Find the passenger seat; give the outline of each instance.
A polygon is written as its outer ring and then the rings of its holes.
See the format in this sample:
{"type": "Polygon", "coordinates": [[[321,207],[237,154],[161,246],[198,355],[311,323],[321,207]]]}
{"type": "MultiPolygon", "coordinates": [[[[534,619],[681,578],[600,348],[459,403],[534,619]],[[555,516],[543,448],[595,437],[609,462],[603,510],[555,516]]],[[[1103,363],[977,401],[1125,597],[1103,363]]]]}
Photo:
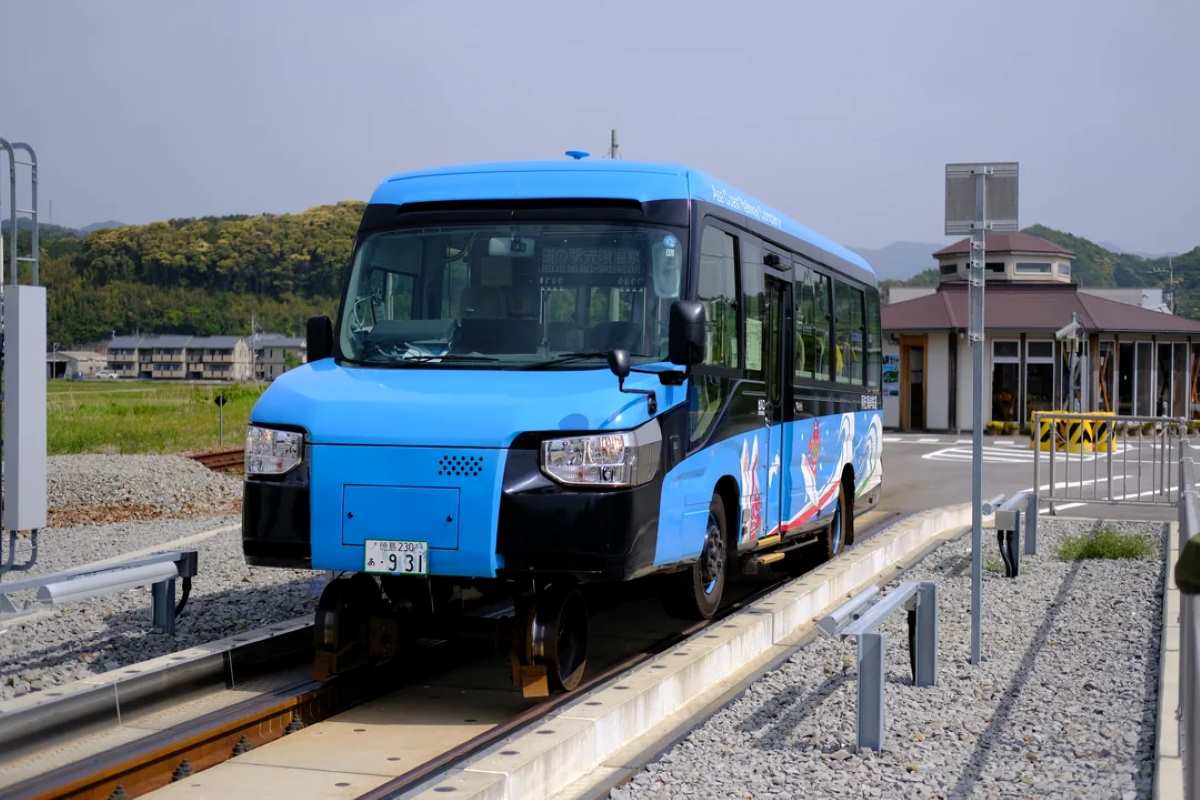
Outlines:
{"type": "Polygon", "coordinates": [[[470,286],[463,289],[460,298],[460,317],[465,318],[502,318],[507,317],[507,305],[504,291],[501,287],[491,286],[470,286]]]}

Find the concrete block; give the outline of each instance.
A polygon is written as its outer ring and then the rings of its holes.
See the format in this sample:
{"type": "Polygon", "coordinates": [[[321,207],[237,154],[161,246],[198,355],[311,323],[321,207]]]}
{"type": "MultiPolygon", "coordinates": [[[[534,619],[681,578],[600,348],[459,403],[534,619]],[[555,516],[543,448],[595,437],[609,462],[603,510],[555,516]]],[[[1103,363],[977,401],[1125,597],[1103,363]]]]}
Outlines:
{"type": "Polygon", "coordinates": [[[442,800],[451,794],[458,800],[505,800],[505,776],[501,774],[456,770],[447,774],[435,782],[420,788],[415,794],[404,795],[412,800],[442,800]]]}
{"type": "Polygon", "coordinates": [[[545,720],[532,731],[501,743],[464,768],[464,772],[500,775],[504,778],[503,800],[522,800],[526,798],[545,797],[562,788],[599,762],[595,747],[595,724],[591,721],[558,715],[545,720]]]}

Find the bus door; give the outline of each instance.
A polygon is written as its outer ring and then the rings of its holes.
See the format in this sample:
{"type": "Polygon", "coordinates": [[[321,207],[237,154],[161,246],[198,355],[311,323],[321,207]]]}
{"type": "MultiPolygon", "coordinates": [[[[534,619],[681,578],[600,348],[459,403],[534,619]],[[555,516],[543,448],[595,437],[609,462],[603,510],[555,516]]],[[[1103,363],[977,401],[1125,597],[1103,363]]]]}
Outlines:
{"type": "Polygon", "coordinates": [[[758,488],[761,493],[762,513],[762,535],[768,545],[778,540],[776,535],[781,533],[781,515],[784,509],[786,462],[783,422],[787,419],[791,401],[790,371],[784,372],[790,361],[789,351],[792,326],[792,284],[790,280],[791,266],[789,260],[768,256],[763,265],[750,268],[759,270],[762,289],[761,317],[758,321],[747,315],[746,348],[748,373],[759,367],[763,380],[763,394],[759,401],[759,412],[764,424],[765,452],[760,456],[758,488]]]}

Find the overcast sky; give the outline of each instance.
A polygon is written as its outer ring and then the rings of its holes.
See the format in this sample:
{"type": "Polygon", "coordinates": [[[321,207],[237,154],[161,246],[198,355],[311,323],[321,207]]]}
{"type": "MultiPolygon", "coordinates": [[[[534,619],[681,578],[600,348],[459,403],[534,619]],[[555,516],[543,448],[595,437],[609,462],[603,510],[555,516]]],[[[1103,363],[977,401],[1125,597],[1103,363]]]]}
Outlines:
{"type": "Polygon", "coordinates": [[[476,160],[554,158],[570,147],[604,153],[610,127],[618,128],[624,158],[685,162],[706,169],[848,245],[875,247],[897,240],[942,241],[942,165],[955,160],[1020,160],[1022,224],[1042,223],[1135,250],[1173,252],[1200,244],[1200,4],[1192,0],[1131,2],[774,2],[689,0],[677,2],[331,2],[76,2],[6,0],[0,62],[0,136],[32,142],[41,158],[42,213],[72,227],[109,219],[133,223],[178,216],[289,211],[348,198],[366,199],[382,176],[403,169],[476,160]]]}

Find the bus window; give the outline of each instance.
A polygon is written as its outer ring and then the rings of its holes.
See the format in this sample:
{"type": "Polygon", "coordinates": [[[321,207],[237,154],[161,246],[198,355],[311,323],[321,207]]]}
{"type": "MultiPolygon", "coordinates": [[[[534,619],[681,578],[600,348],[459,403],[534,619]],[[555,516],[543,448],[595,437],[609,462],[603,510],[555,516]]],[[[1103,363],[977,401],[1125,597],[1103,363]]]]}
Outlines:
{"type": "Polygon", "coordinates": [[[796,338],[794,372],[796,381],[810,379],[829,380],[830,372],[828,356],[830,316],[829,311],[829,282],[827,277],[806,268],[797,266],[795,300],[795,316],[796,338]]]}
{"type": "Polygon", "coordinates": [[[879,386],[881,371],[881,329],[879,295],[877,289],[869,288],[866,294],[866,325],[867,341],[866,382],[868,386],[875,387],[879,386]]]}
{"type": "Polygon", "coordinates": [[[705,366],[733,370],[739,366],[735,274],[736,265],[734,237],[715,228],[706,227],[702,236],[700,257],[698,261],[698,299],[704,304],[706,313],[706,342],[704,362],[694,374],[689,398],[691,442],[697,444],[708,435],[725,399],[732,388],[733,379],[718,374],[706,373],[705,366]]]}
{"type": "Polygon", "coordinates": [[[836,380],[841,383],[862,384],[864,371],[863,365],[864,328],[863,291],[836,280],[834,285],[835,291],[835,370],[836,380]]]}
{"type": "Polygon", "coordinates": [[[702,236],[698,275],[698,298],[704,305],[706,313],[706,342],[704,364],[734,369],[738,368],[738,349],[735,274],[735,238],[731,235],[712,227],[706,227],[702,236]]]}
{"type": "Polygon", "coordinates": [[[741,286],[742,292],[745,353],[745,368],[748,376],[759,379],[763,376],[765,290],[761,267],[762,261],[762,250],[754,240],[743,237],[739,242],[741,247],[742,279],[741,286]]]}

